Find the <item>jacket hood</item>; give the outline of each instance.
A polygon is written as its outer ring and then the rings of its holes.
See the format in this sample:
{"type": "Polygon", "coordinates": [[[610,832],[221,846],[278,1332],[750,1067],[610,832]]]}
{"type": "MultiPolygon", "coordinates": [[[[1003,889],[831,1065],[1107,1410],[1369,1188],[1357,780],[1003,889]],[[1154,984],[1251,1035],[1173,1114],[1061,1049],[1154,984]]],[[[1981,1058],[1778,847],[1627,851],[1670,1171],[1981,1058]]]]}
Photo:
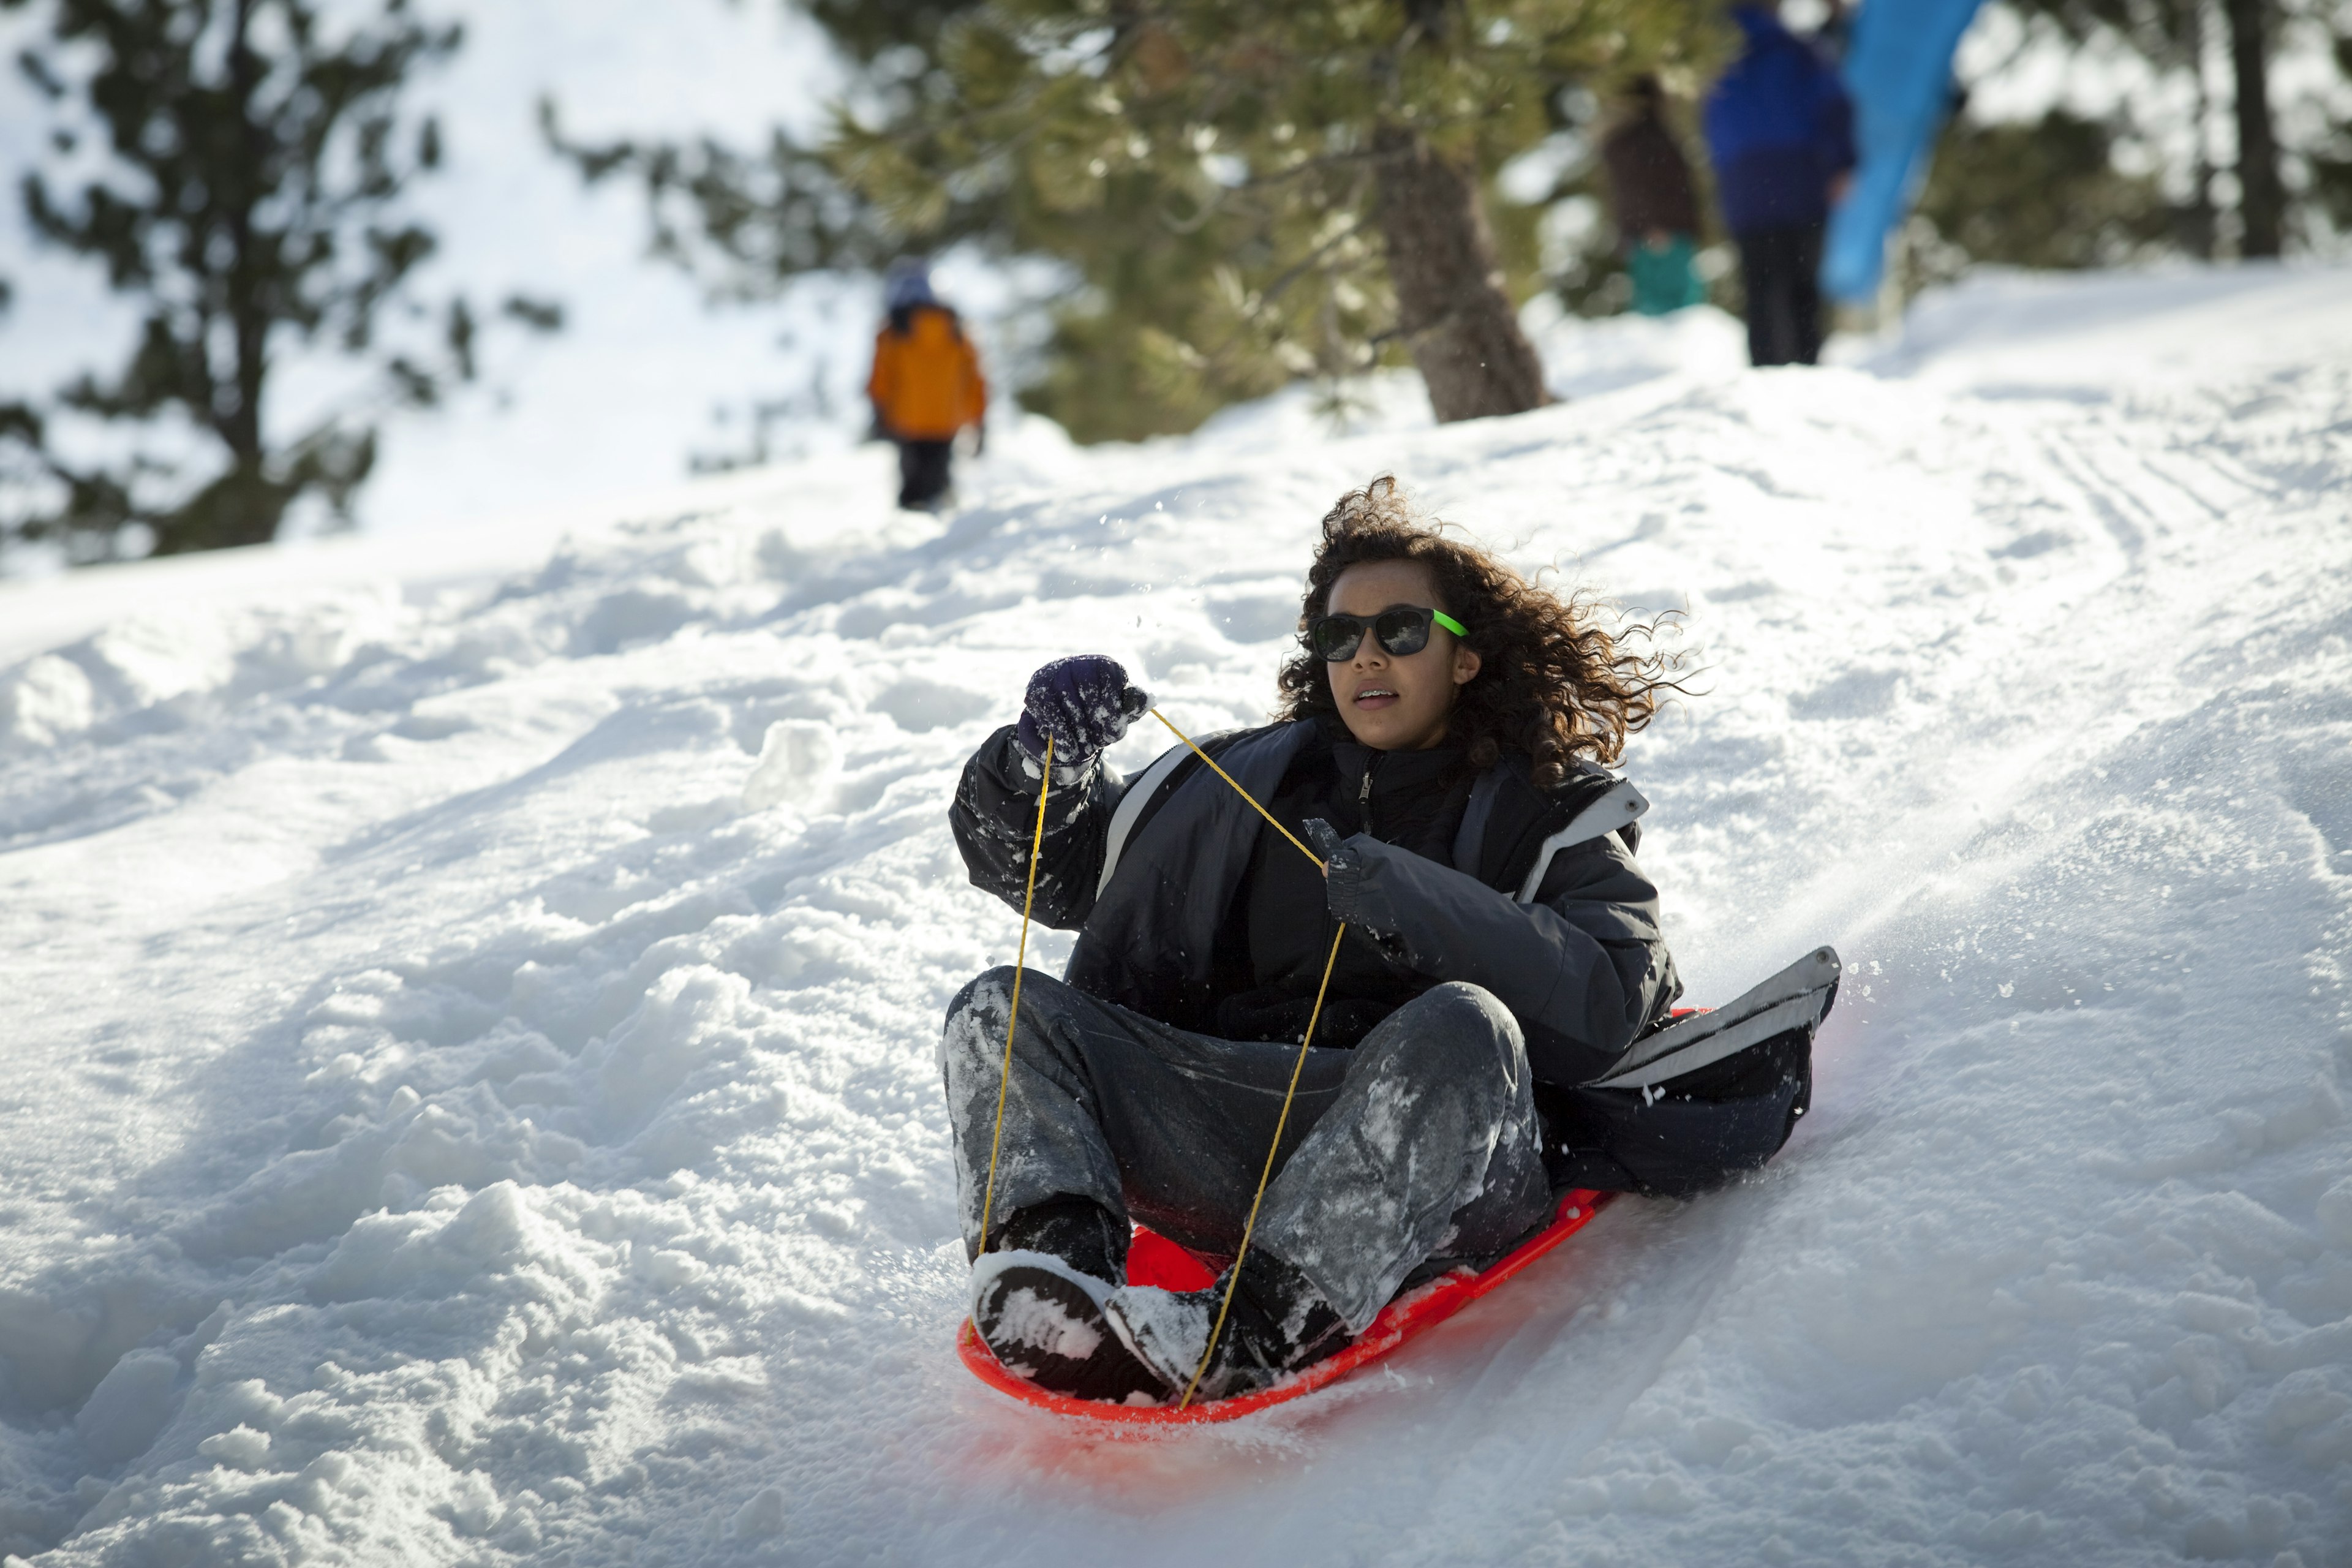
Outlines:
{"type": "Polygon", "coordinates": [[[892,263],[886,274],[884,289],[887,309],[895,311],[915,306],[935,303],[935,298],[928,265],[912,258],[902,258],[892,263]]]}

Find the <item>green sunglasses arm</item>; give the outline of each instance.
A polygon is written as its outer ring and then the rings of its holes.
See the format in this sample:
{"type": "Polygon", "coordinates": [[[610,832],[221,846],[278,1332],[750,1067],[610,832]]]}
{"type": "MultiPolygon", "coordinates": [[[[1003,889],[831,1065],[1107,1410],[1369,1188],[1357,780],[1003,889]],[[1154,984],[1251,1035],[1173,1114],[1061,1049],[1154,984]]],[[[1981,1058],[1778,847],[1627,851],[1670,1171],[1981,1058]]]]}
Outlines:
{"type": "Polygon", "coordinates": [[[1442,610],[1433,609],[1431,613],[1435,622],[1448,630],[1458,637],[1466,637],[1468,634],[1466,627],[1442,610]]]}

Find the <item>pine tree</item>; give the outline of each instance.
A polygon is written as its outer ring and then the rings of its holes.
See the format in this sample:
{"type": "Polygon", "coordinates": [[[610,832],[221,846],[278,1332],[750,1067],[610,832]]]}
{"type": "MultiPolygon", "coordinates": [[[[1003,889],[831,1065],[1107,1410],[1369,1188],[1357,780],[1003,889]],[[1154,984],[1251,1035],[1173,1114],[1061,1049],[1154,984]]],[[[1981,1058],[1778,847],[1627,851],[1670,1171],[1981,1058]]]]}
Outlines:
{"type": "Polygon", "coordinates": [[[1711,58],[1722,47],[1705,0],[1335,0],[1278,7],[1217,0],[976,0],[919,8],[920,26],[893,49],[862,33],[849,52],[873,65],[838,114],[829,144],[727,163],[713,147],[573,149],[592,175],[633,171],[648,182],[673,249],[708,242],[740,268],[851,265],[970,239],[1003,255],[1052,256],[1072,266],[1081,285],[1058,312],[1045,376],[1024,399],[1087,440],[1186,430],[1220,406],[1307,375],[1338,377],[1401,360],[1418,366],[1441,419],[1534,407],[1545,396],[1534,354],[1517,327],[1514,302],[1535,286],[1532,213],[1489,203],[1496,170],[1559,126],[1560,95],[1573,86],[1711,58]]]}
{"type": "Polygon", "coordinates": [[[1309,372],[1336,377],[1402,355],[1419,367],[1439,419],[1515,412],[1543,401],[1539,368],[1516,321],[1515,300],[1533,287],[1532,226],[1522,208],[1498,226],[1487,193],[1498,166],[1557,128],[1560,95],[1574,85],[1682,62],[1717,44],[1696,5],[1585,0],[1343,0],[1273,8],[1213,0],[1104,5],[1089,0],[990,0],[946,31],[947,86],[893,123],[845,121],[835,154],[848,179],[907,232],[919,236],[945,195],[990,197],[1046,237],[1047,253],[1077,257],[1095,297],[1065,312],[1062,362],[1040,401],[1080,432],[1124,396],[1143,428],[1184,428],[1213,407],[1309,372]]]}
{"type": "MultiPolygon", "coordinates": [[[[398,97],[415,71],[447,58],[460,45],[460,29],[422,21],[404,0],[382,0],[344,26],[328,23],[354,13],[309,0],[0,0],[0,9],[44,12],[44,36],[20,56],[19,67],[52,105],[56,157],[73,161],[85,140],[103,137],[104,167],[72,190],[35,171],[23,183],[25,211],[40,238],[104,268],[110,289],[137,301],[144,320],[127,363],[79,376],[43,405],[0,408],[0,443],[15,446],[14,497],[0,524],[17,538],[58,540],[75,561],[116,558],[143,531],[157,554],[268,541],[296,502],[314,497],[342,520],[375,458],[375,416],[394,404],[426,405],[474,373],[479,321],[462,297],[440,304],[425,335],[383,332],[390,317],[410,325],[428,312],[410,297],[409,278],[436,249],[435,236],[399,209],[408,182],[441,161],[437,125],[401,116],[398,97]],[[267,417],[273,378],[290,345],[314,342],[374,367],[369,393],[288,437],[267,417]],[[69,427],[92,423],[131,435],[79,444],[131,450],[109,461],[77,458],[69,427]]],[[[555,307],[516,297],[505,312],[537,330],[558,324],[555,307]]]]}
{"type": "MultiPolygon", "coordinates": [[[[2109,178],[2086,163],[2069,178],[2100,178],[2105,199],[2137,186],[2151,203],[2124,226],[2145,233],[2168,216],[2173,247],[2209,258],[2223,248],[2232,229],[2239,257],[2276,257],[2290,242],[2324,243],[2329,228],[2352,227],[2352,141],[2341,106],[2352,89],[2352,10],[2335,0],[2004,0],[2025,23],[2029,37],[2058,41],[2092,58],[2126,50],[2138,54],[2158,79],[2188,90],[2125,103],[2105,125],[2107,142],[2123,158],[2102,153],[2097,163],[2115,166],[2109,178]],[[2185,142],[2190,150],[2186,167],[2173,167],[2174,184],[2187,187],[2187,200],[2160,201],[2158,183],[2122,171],[2122,165],[2168,163],[2167,151],[2185,142]],[[2288,82],[2289,102],[2274,102],[2273,63],[2286,50],[2301,57],[2288,82]],[[2227,163],[2214,150],[2210,120],[2217,98],[2226,106],[2231,133],[2221,141],[2227,163]],[[2216,176],[2225,166],[2234,177],[2238,200],[2226,212],[2215,197],[2216,176]],[[2193,106],[2190,124],[2182,126],[2173,105],[2184,100],[2193,106]]],[[[2040,210],[2020,216],[1997,250],[2042,249],[2040,210]]],[[[2089,123],[2061,114],[2067,151],[2088,155],[2080,132],[2089,123]]],[[[1954,139],[1978,138],[1994,127],[1955,124],[1954,139]]],[[[2086,216],[2074,212],[2066,220],[2079,233],[2086,216]]],[[[1980,235],[2001,219],[1979,220],[1980,235]]],[[[2105,209],[2102,221],[2124,216],[2105,209]]]]}
{"type": "MultiPolygon", "coordinates": [[[[625,137],[607,142],[581,142],[565,132],[560,103],[550,96],[538,105],[541,132],[551,150],[572,164],[591,185],[617,178],[640,184],[646,198],[653,255],[699,278],[714,298],[740,301],[772,297],[804,274],[835,269],[879,269],[897,255],[903,241],[857,194],[845,187],[823,151],[777,129],[764,146],[744,151],[709,135],[685,142],[625,137]]],[[[787,0],[816,20],[856,74],[855,93],[892,113],[904,113],[908,101],[944,90],[940,40],[946,27],[981,0],[787,0]]],[[[1001,235],[996,215],[964,202],[927,232],[934,246],[1001,235]]]]}
{"type": "Polygon", "coordinates": [[[2115,167],[2111,127],[2054,108],[2038,121],[1988,125],[1960,119],[1943,136],[1912,222],[1914,265],[1926,274],[1907,280],[1915,286],[1956,273],[1973,261],[2037,268],[2079,268],[2123,266],[2147,259],[2183,232],[2153,176],[2126,174],[2115,167]],[[1935,237],[1931,251],[1949,253],[1919,256],[1927,233],[1935,237]]]}

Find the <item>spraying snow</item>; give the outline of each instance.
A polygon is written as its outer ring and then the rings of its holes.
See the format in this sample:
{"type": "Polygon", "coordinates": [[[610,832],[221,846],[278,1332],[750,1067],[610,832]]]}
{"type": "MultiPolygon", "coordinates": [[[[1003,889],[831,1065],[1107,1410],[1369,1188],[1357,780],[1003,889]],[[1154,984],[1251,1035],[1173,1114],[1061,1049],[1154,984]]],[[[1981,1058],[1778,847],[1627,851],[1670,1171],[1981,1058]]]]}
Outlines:
{"type": "MultiPolygon", "coordinates": [[[[1927,307],[1909,342],[1846,369],[1757,374],[1726,364],[1721,318],[1548,330],[1555,379],[1585,395],[1524,417],[1442,428],[1391,388],[1356,435],[1328,439],[1293,395],[1184,439],[1079,453],[1035,423],[1004,432],[951,520],[895,516],[877,453],[766,475],[496,566],[411,545],[356,578],[331,550],[76,578],[73,614],[0,667],[0,940],[10,978],[0,1131],[0,1550],[49,1563],[912,1562],[1260,1562],[2334,1563],[2352,1540],[2352,292],[2340,271],[1979,284],[1927,307]],[[1653,804],[1643,848],[1693,1001],[1721,1002],[1824,941],[1850,963],[1804,1125],[1760,1177],[1692,1204],[1622,1200],[1562,1251],[1367,1375],[1238,1424],[1114,1440],[1002,1401],[956,1364],[950,1337],[969,1299],[935,1052],[947,1000],[1014,947],[1015,916],[965,886],[943,819],[957,769],[1045,658],[1083,649],[1119,658],[1191,733],[1261,718],[1316,520],[1336,494],[1386,468],[1484,539],[1640,606],[1688,605],[1704,691],[1635,744],[1627,766],[1653,804]]],[[[7,585],[0,626],[26,624],[40,586],[7,585]]],[[[1110,760],[1137,768],[1160,745],[1138,731],[1110,760]]]]}

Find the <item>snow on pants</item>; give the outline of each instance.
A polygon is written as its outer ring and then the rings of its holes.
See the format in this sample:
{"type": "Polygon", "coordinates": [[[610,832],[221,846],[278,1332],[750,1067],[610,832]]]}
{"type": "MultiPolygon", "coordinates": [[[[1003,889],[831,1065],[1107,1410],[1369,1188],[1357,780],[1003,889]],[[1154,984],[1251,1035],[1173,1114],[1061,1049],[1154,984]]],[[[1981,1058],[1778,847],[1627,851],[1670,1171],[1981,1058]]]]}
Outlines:
{"type": "MultiPolygon", "coordinates": [[[[1253,1242],[1299,1270],[1357,1333],[1425,1262],[1498,1257],[1548,1217],[1550,1201],[1523,1039],[1514,1018],[1486,990],[1445,983],[1396,1010],[1351,1050],[1309,1049],[1253,1242]]],[[[1090,1198],[1123,1222],[1134,1217],[1198,1252],[1230,1257],[1236,1251],[1298,1050],[1292,1044],[1230,1041],[1175,1028],[1032,972],[1024,978],[991,1222],[1061,1194],[1090,1198]]],[[[971,982],[950,1006],[941,1043],[963,1236],[976,1257],[1013,971],[1001,966],[971,982]]]]}

